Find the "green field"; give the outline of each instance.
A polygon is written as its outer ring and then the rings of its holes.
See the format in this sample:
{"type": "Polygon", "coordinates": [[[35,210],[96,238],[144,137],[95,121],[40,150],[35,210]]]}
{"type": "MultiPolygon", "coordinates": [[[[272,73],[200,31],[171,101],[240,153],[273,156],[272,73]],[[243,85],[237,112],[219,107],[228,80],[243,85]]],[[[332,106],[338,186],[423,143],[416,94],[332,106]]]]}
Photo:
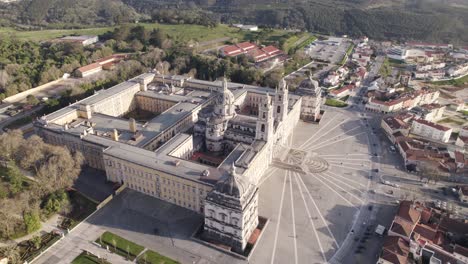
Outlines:
{"type": "Polygon", "coordinates": [[[145,252],[138,258],[137,263],[140,264],[178,264],[180,263],[167,257],[161,255],[151,250],[148,250],[145,252]]]}
{"type": "MultiPolygon", "coordinates": [[[[141,23],[137,24],[129,24],[132,26],[141,25],[148,29],[154,29],[158,28],[175,40],[185,42],[191,40],[198,42],[207,41],[227,37],[239,41],[255,39],[257,35],[261,35],[262,31],[254,32],[243,31],[237,28],[230,27],[227,25],[221,24],[215,27],[211,28],[199,25],[176,24],[178,25],[152,23],[141,23]]],[[[22,40],[41,41],[48,40],[68,35],[76,34],[79,35],[98,35],[114,29],[114,27],[107,27],[80,29],[47,30],[33,31],[18,31],[12,28],[0,28],[0,36],[11,35],[22,40]]],[[[261,38],[263,40],[267,42],[276,41],[289,34],[288,32],[283,30],[272,30],[265,33],[261,38]]],[[[299,39],[294,35],[285,40],[293,43],[299,39]],[[291,38],[297,38],[295,40],[291,38]]]]}
{"type": "Polygon", "coordinates": [[[82,252],[79,256],[74,259],[71,264],[110,264],[110,262],[98,258],[97,256],[85,253],[86,252],[82,252]]]}
{"type": "Polygon", "coordinates": [[[459,87],[465,86],[468,87],[468,75],[465,76],[458,79],[449,80],[445,81],[439,81],[431,82],[431,84],[438,85],[451,85],[459,87]]]}
{"type": "Polygon", "coordinates": [[[328,98],[327,97],[325,104],[325,105],[334,107],[338,107],[340,108],[348,106],[348,104],[342,101],[334,99],[328,98]]]}
{"type": "Polygon", "coordinates": [[[110,232],[106,232],[101,235],[102,236],[95,241],[100,244],[104,247],[108,246],[111,251],[122,256],[127,257],[131,260],[134,260],[144,249],[144,247],[123,238],[110,232]],[[115,241],[115,246],[113,245],[115,241]]]}

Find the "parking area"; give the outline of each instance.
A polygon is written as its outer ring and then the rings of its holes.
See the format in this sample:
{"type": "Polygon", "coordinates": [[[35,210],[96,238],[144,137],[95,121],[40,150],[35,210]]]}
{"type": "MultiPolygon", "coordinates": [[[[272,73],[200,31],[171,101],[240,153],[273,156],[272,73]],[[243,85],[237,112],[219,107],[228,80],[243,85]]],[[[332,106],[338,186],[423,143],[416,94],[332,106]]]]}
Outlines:
{"type": "Polygon", "coordinates": [[[343,58],[350,44],[348,43],[346,39],[340,38],[331,38],[327,40],[321,40],[323,41],[318,40],[314,42],[309,46],[305,50],[308,55],[313,59],[322,61],[326,61],[330,63],[335,64],[339,63],[343,58]]]}

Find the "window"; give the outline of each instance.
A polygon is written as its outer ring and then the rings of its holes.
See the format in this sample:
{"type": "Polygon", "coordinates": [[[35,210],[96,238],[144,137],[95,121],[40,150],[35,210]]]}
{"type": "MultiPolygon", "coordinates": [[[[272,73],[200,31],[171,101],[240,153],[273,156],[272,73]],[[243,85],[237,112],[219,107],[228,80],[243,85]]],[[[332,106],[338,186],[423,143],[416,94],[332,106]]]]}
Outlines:
{"type": "Polygon", "coordinates": [[[277,113],[280,113],[281,111],[281,106],[277,106],[277,113]]]}
{"type": "Polygon", "coordinates": [[[221,221],[225,222],[226,220],[226,215],[224,213],[220,213],[220,215],[221,221]]]}
{"type": "Polygon", "coordinates": [[[261,127],[261,132],[265,132],[265,124],[262,124],[261,127]]]}
{"type": "Polygon", "coordinates": [[[263,115],[263,119],[267,118],[266,117],[266,113],[264,111],[262,117],[263,115]]]}

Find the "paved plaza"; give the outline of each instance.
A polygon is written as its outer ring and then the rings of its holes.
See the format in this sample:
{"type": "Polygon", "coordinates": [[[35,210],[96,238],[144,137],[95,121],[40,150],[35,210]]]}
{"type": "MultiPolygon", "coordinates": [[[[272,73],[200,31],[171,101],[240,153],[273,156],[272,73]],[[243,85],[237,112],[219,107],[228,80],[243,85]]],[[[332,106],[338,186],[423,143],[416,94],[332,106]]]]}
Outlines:
{"type": "MultiPolygon", "coordinates": [[[[374,154],[368,152],[368,129],[359,116],[353,113],[337,110],[330,110],[325,113],[320,125],[300,122],[286,145],[281,147],[281,151],[261,181],[259,201],[259,215],[269,218],[269,222],[250,258],[249,263],[342,263],[343,256],[352,253],[349,234],[362,211],[368,212],[365,218],[376,218],[377,211],[369,212],[366,205],[374,154]]],[[[183,263],[248,263],[241,260],[189,239],[203,221],[202,216],[190,211],[131,190],[126,190],[106,206],[91,217],[39,259],[36,263],[68,263],[84,249],[109,258],[114,263],[127,263],[123,260],[90,243],[105,231],[110,231],[183,263]]],[[[360,256],[365,259],[376,256],[360,256]]]]}

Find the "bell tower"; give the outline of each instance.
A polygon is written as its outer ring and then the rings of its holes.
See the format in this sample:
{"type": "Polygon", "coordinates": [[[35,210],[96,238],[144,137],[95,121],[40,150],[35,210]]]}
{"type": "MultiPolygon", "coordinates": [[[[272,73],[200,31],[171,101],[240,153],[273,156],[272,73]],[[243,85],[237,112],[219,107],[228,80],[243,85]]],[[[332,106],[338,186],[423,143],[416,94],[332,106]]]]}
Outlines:
{"type": "Polygon", "coordinates": [[[288,104],[289,98],[288,87],[284,78],[280,81],[279,87],[277,87],[275,94],[273,106],[274,113],[274,117],[277,122],[280,122],[285,120],[287,116],[288,112],[288,104]]]}
{"type": "Polygon", "coordinates": [[[274,120],[273,117],[273,111],[269,94],[267,93],[265,97],[263,98],[261,103],[259,106],[259,113],[257,122],[256,127],[256,138],[257,140],[261,140],[268,141],[273,138],[273,132],[274,134],[273,127],[274,120]]]}

